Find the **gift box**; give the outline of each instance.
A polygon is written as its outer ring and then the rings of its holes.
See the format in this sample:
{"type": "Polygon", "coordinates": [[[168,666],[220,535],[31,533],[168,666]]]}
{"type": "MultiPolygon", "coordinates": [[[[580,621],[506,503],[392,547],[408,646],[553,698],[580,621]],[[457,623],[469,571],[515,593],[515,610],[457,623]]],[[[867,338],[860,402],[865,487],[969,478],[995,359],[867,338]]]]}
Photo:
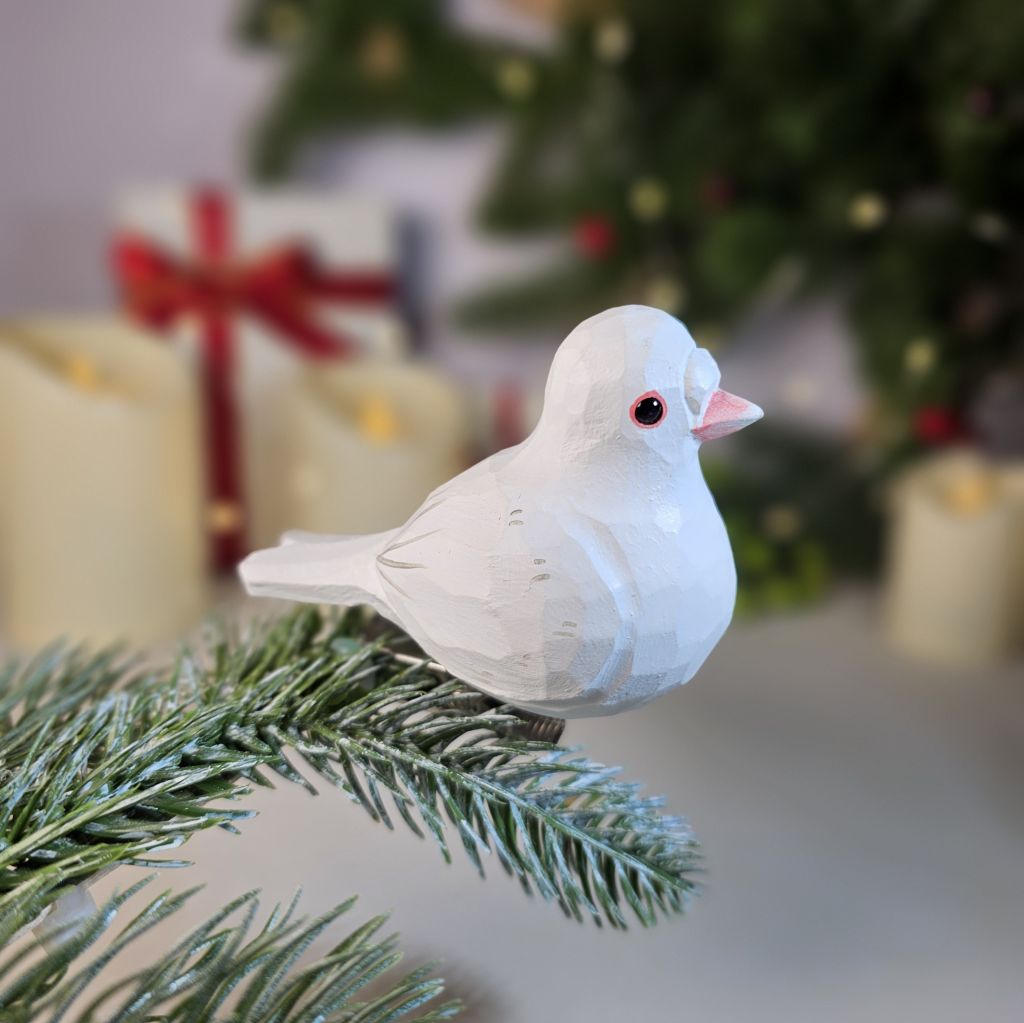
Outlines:
{"type": "Polygon", "coordinates": [[[891,496],[886,606],[886,629],[893,644],[903,652],[938,664],[966,666],[997,662],[1018,652],[1024,639],[1024,464],[993,462],[972,451],[948,451],[912,467],[894,485],[891,496]]]}
{"type": "Polygon", "coordinates": [[[107,317],[37,317],[0,324],[0,608],[5,639],[18,648],[34,648],[62,636],[97,643],[126,640],[141,644],[172,638],[197,621],[205,605],[205,574],[201,526],[202,492],[198,409],[188,368],[163,344],[123,321],[107,317]]]}
{"type": "Polygon", "coordinates": [[[231,566],[250,548],[271,543],[288,523],[289,509],[281,494],[279,471],[284,460],[283,409],[287,394],[305,365],[357,357],[391,358],[405,351],[405,333],[397,308],[397,242],[393,214],[383,205],[354,196],[286,191],[229,193],[218,189],[169,187],[125,192],[116,202],[113,268],[126,311],[147,326],[167,332],[190,363],[201,385],[206,458],[207,516],[212,558],[219,567],[231,566]]]}

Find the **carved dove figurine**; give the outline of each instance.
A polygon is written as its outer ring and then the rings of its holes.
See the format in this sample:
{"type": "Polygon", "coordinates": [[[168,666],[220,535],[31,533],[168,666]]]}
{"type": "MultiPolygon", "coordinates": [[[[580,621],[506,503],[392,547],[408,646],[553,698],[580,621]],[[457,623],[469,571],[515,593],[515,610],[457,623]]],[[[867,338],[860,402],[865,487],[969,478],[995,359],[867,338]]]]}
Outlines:
{"type": "Polygon", "coordinates": [[[629,306],[606,310],[582,323],[563,341],[552,362],[540,422],[525,442],[491,456],[435,490],[403,526],[369,536],[286,534],[280,547],[253,553],[239,567],[250,594],[343,605],[368,604],[407,633],[448,671],[486,693],[531,712],[567,718],[611,714],[643,704],[691,679],[721,637],[734,613],[736,571],[726,530],[702,474],[697,454],[702,442],[730,434],[763,416],[758,406],[718,388],[719,367],[679,321],[651,307],[629,306]]]}

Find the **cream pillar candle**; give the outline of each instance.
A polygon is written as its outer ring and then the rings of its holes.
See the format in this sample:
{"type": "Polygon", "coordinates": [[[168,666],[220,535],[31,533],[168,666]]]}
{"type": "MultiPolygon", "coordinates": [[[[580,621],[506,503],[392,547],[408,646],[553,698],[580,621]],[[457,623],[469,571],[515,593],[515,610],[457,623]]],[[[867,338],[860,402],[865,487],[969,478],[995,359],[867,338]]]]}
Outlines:
{"type": "Polygon", "coordinates": [[[287,474],[284,487],[291,526],[338,533],[375,531],[398,525],[410,515],[433,488],[446,481],[464,466],[467,436],[463,398],[456,387],[437,372],[417,364],[358,360],[307,368],[289,394],[286,404],[287,474]]]}
{"type": "Polygon", "coordinates": [[[188,367],[167,347],[119,320],[94,317],[38,318],[0,325],[0,623],[15,647],[34,647],[60,636],[102,642],[124,639],[140,643],[171,637],[195,621],[204,604],[200,445],[197,407],[188,367]]]}
{"type": "Polygon", "coordinates": [[[969,452],[954,452],[916,466],[900,480],[894,491],[890,533],[886,625],[892,643],[903,652],[939,663],[954,665],[975,665],[995,661],[1010,654],[1019,641],[1020,545],[1022,541],[1020,498],[1013,495],[1005,472],[969,452]]]}

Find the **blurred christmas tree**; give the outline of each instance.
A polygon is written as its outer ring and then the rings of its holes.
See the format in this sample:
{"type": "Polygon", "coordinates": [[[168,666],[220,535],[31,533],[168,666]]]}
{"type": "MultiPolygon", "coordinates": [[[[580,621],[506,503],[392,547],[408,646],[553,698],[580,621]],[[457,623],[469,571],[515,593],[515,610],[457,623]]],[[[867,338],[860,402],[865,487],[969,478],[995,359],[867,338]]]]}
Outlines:
{"type": "MultiPolygon", "coordinates": [[[[830,492],[802,450],[776,462],[804,542],[813,545],[815,564],[847,562],[852,547],[872,560],[871,516],[857,515],[858,541],[814,534],[807,505],[828,506],[852,492],[862,507],[871,481],[915,450],[965,437],[977,395],[995,373],[1020,375],[1024,329],[1024,247],[1020,203],[1024,181],[1024,6],[1004,0],[839,0],[835,3],[724,0],[717,4],[647,0],[566,0],[540,5],[553,19],[553,45],[539,52],[512,54],[446,27],[438,5],[308,0],[323,35],[296,57],[293,82],[267,122],[288,122],[287,143],[277,148],[277,168],[332,116],[333,127],[362,123],[382,111],[376,86],[340,92],[337,83],[345,54],[366,45],[365,25],[387,18],[423,59],[405,69],[408,89],[425,99],[387,105],[387,113],[431,121],[500,109],[512,124],[508,146],[480,215],[485,228],[505,235],[560,231],[567,241],[561,259],[529,280],[501,283],[465,303],[464,320],[477,327],[549,323],[558,334],[601,307],[639,301],[685,316],[698,338],[742,314],[773,283],[839,290],[846,304],[873,402],[861,433],[840,456],[830,492]],[[464,52],[462,62],[429,59],[440,39],[464,52]],[[421,33],[408,31],[414,8],[431,27],[421,33]]],[[[718,492],[724,507],[742,507],[749,533],[774,546],[763,502],[750,502],[731,474],[718,492]]],[[[778,449],[764,431],[750,443],[778,449]]],[[[772,569],[769,591],[783,572],[772,569]]]]}
{"type": "Polygon", "coordinates": [[[484,224],[499,231],[563,228],[576,247],[558,274],[544,272],[535,283],[499,289],[472,302],[467,312],[478,322],[553,315],[565,324],[611,299],[647,302],[700,321],[737,315],[775,273],[796,273],[809,285],[841,282],[849,287],[851,313],[889,438],[943,441],[960,428],[967,398],[987,374],[1018,357],[1024,316],[1024,240],[1017,224],[1024,177],[1024,8],[998,0],[885,4],[855,0],[826,5],[800,0],[782,5],[736,0],[713,5],[635,0],[567,5],[556,52],[538,63],[536,89],[515,108],[513,139],[483,211],[484,224]]]}
{"type": "Polygon", "coordinates": [[[260,126],[255,140],[253,160],[257,175],[268,180],[288,174],[300,149],[310,141],[329,137],[339,130],[403,121],[441,127],[465,117],[497,109],[500,103],[502,60],[508,58],[509,48],[501,44],[470,38],[456,31],[445,16],[441,0],[256,0],[245,10],[240,31],[249,45],[281,52],[288,60],[287,74],[260,126]]]}

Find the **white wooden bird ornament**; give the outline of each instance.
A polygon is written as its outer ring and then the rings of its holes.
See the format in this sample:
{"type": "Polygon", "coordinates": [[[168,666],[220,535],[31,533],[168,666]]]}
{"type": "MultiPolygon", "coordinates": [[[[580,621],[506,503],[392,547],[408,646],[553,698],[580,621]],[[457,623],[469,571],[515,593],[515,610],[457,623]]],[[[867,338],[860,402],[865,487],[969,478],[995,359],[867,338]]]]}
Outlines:
{"type": "Polygon", "coordinates": [[[487,694],[528,711],[566,718],[605,715],[639,706],[691,679],[726,630],[735,606],[736,574],[727,532],[701,472],[698,455],[701,442],[730,434],[763,416],[758,406],[718,388],[720,373],[710,353],[698,347],[682,323],[652,307],[626,306],[601,312],[579,325],[558,348],[551,365],[540,422],[526,440],[475,465],[435,490],[403,526],[369,536],[286,534],[280,547],[252,553],[239,568],[249,593],[319,603],[370,606],[403,629],[446,670],[487,694]]]}

